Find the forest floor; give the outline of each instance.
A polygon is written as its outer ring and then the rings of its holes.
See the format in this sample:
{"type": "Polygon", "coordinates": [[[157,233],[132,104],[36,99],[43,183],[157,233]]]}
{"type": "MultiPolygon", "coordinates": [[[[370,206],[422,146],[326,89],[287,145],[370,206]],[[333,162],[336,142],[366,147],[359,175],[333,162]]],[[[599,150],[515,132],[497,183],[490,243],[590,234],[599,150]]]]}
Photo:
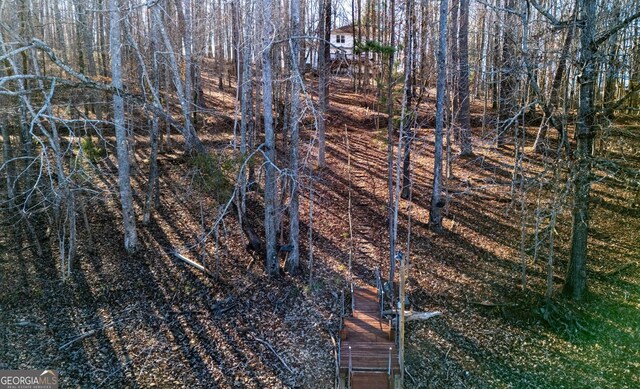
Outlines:
{"type": "MultiPolygon", "coordinates": [[[[207,106],[218,112],[202,122],[199,134],[215,158],[195,161],[182,155],[177,135],[160,153],[160,201],[148,227],[139,226],[141,251],[129,257],[123,249],[114,154],[110,154],[90,170],[97,193],[87,207],[92,239],[82,228],[79,253],[71,279],[61,283],[56,253],[38,259],[27,246],[17,247],[8,227],[2,230],[0,248],[0,369],[43,368],[58,370],[64,387],[180,387],[331,388],[335,377],[335,343],[338,334],[341,290],[348,291],[349,282],[372,283],[376,265],[388,272],[386,116],[376,114],[375,96],[351,93],[347,79],[333,81],[327,135],[327,167],[304,177],[301,192],[301,231],[304,274],[294,277],[284,274],[275,279],[265,276],[262,259],[248,252],[234,215],[227,216],[216,234],[212,226],[229,191],[227,179],[233,171],[233,163],[228,163],[233,138],[234,88],[205,91],[207,106]],[[217,277],[210,277],[176,259],[173,251],[206,264],[217,277]],[[313,271],[311,279],[307,259],[309,236],[313,242],[313,271]],[[349,192],[351,196],[353,228],[350,232],[348,214],[349,192]],[[309,222],[310,187],[313,191],[313,223],[309,222]],[[197,244],[203,233],[209,234],[205,247],[197,244]],[[224,178],[217,175],[220,160],[224,178]]],[[[424,100],[412,155],[414,182],[411,201],[401,200],[399,243],[410,259],[409,290],[415,311],[442,311],[443,316],[407,324],[407,388],[524,387],[640,387],[640,211],[634,189],[597,169],[593,193],[589,261],[589,293],[583,302],[573,304],[559,294],[568,255],[570,216],[564,203],[555,229],[554,304],[544,304],[547,251],[541,248],[537,260],[530,259],[536,195],[521,196],[517,186],[512,197],[513,144],[496,148],[489,126],[482,128],[482,107],[477,100],[473,106],[474,157],[453,159],[443,233],[433,233],[427,226],[433,162],[433,97],[424,100]],[[522,200],[525,204],[526,288],[522,289],[522,200]]],[[[638,127],[633,122],[618,126],[615,134],[608,134],[607,158],[637,170],[640,166],[638,127]]],[[[141,210],[148,167],[147,129],[138,128],[134,177],[135,199],[141,210]]],[[[530,153],[535,131],[528,128],[524,165],[531,177],[548,167],[545,157],[530,153]]],[[[250,220],[260,234],[262,209],[259,192],[251,192],[247,198],[250,220]]],[[[307,141],[314,136],[309,125],[301,131],[307,141]]],[[[278,140],[281,162],[286,159],[280,133],[278,140]]]]}

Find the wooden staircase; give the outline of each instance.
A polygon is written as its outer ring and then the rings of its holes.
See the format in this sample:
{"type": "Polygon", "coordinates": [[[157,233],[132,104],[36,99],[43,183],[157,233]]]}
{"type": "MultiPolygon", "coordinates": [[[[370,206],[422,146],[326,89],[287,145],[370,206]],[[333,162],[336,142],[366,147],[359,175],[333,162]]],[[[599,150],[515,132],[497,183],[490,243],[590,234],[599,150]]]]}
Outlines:
{"type": "Polygon", "coordinates": [[[394,333],[389,322],[381,320],[381,307],[378,301],[378,294],[377,289],[371,286],[354,288],[353,295],[353,316],[345,317],[341,336],[339,369],[343,387],[371,389],[376,388],[392,388],[395,378],[399,373],[398,351],[394,341],[394,333]]]}

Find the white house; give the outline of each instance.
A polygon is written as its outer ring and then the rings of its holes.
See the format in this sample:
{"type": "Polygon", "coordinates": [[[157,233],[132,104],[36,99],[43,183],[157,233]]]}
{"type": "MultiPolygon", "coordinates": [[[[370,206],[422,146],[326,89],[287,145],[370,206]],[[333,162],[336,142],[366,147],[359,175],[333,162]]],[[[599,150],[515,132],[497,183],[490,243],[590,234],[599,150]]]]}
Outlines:
{"type": "Polygon", "coordinates": [[[330,56],[331,60],[342,59],[340,58],[353,59],[354,38],[353,33],[353,25],[347,25],[342,27],[335,29],[330,32],[330,40],[331,44],[330,51],[330,56]]]}
{"type": "MultiPolygon", "coordinates": [[[[329,61],[336,61],[342,64],[339,66],[344,66],[346,65],[339,60],[343,59],[354,60],[354,44],[353,25],[348,25],[335,29],[330,32],[330,57],[329,61]]],[[[313,45],[309,45],[305,54],[306,59],[306,63],[310,68],[317,69],[318,59],[318,44],[313,45]]]]}

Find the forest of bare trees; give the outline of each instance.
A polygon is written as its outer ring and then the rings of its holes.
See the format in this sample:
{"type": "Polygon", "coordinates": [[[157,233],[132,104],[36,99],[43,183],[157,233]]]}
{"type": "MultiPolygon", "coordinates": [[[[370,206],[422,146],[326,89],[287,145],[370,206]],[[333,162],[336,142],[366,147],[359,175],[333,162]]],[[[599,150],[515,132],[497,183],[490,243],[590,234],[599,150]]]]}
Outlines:
{"type": "Polygon", "coordinates": [[[188,266],[217,281],[236,270],[264,269],[266,281],[290,276],[309,286],[339,277],[351,282],[377,266],[391,285],[398,282],[397,257],[404,252],[411,266],[420,268],[422,248],[459,234],[461,243],[470,238],[455,227],[465,223],[465,209],[485,212],[473,229],[497,243],[505,225],[511,226],[502,256],[512,264],[503,280],[524,296],[542,296],[535,304],[546,320],[558,319],[557,301],[592,301],[591,283],[637,266],[637,258],[602,273],[601,232],[594,234],[593,220],[600,215],[611,223],[609,235],[636,219],[640,198],[639,132],[640,112],[640,6],[636,1],[568,0],[150,0],[0,0],[0,127],[2,131],[2,237],[15,251],[33,258],[47,258],[56,279],[70,283],[86,271],[87,258],[95,255],[107,229],[118,233],[107,242],[121,261],[139,261],[154,251],[151,236],[157,236],[161,219],[175,226],[190,225],[179,238],[165,237],[160,245],[176,266],[188,266]],[[618,220],[608,220],[603,196],[610,190],[626,210],[618,220]],[[358,251],[367,245],[380,245],[369,261],[358,264],[358,251]],[[342,276],[330,275],[329,256],[347,264],[342,276]],[[359,150],[359,136],[371,137],[371,143],[359,150]],[[370,235],[361,244],[357,237],[365,227],[370,235]],[[368,203],[373,214],[357,214],[368,203]],[[118,212],[102,217],[115,204],[118,212]],[[177,213],[177,203],[191,210],[177,213]]]}

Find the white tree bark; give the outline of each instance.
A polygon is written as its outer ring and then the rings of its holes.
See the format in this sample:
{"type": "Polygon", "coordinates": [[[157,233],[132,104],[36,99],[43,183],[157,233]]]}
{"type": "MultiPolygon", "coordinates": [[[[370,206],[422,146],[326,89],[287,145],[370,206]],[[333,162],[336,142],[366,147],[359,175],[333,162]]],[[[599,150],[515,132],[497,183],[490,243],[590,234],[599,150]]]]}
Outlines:
{"type": "MultiPolygon", "coordinates": [[[[134,208],[130,178],[130,164],[128,152],[128,141],[124,118],[124,102],[122,97],[117,94],[113,94],[114,116],[114,123],[116,132],[118,167],[118,179],[120,190],[120,194],[123,222],[125,234],[125,249],[130,253],[135,252],[138,243],[134,208]]],[[[112,83],[115,88],[121,89],[123,85],[122,75],[120,11],[119,9],[118,0],[109,0],[110,22],[110,40],[112,83]]]]}
{"type": "Polygon", "coordinates": [[[430,212],[429,221],[430,227],[436,231],[442,230],[442,210],[444,206],[442,196],[442,164],[443,142],[444,114],[444,105],[446,81],[446,62],[447,8],[448,0],[441,0],[440,6],[439,37],[438,42],[439,42],[437,58],[438,77],[437,81],[436,102],[436,117],[435,140],[434,163],[434,171],[430,212]]]}
{"type": "Polygon", "coordinates": [[[297,273],[299,266],[299,201],[298,164],[299,126],[301,110],[300,108],[301,76],[299,70],[299,63],[300,41],[298,37],[300,34],[300,0],[291,0],[291,37],[289,41],[291,54],[291,62],[290,60],[292,85],[290,115],[290,149],[291,190],[290,209],[289,207],[290,220],[289,242],[291,249],[287,259],[286,268],[289,273],[293,274],[297,273]]]}
{"type": "Polygon", "coordinates": [[[183,42],[185,57],[185,71],[184,92],[187,105],[187,110],[189,118],[191,118],[191,107],[194,101],[193,88],[193,73],[194,67],[192,49],[193,51],[193,28],[192,21],[191,0],[182,0],[182,4],[176,3],[179,14],[182,14],[182,18],[184,22],[184,33],[183,42]]]}
{"type": "Polygon", "coordinates": [[[265,139],[265,150],[264,154],[267,160],[265,164],[265,177],[264,200],[265,215],[264,219],[266,246],[266,270],[272,276],[276,276],[279,271],[279,265],[276,245],[277,231],[276,183],[275,148],[275,136],[273,124],[273,115],[272,106],[273,100],[271,51],[273,39],[272,0],[262,0],[263,24],[262,74],[263,108],[265,139]]]}
{"type": "Polygon", "coordinates": [[[468,156],[472,154],[471,132],[470,119],[470,107],[468,50],[469,4],[469,0],[460,0],[460,7],[458,39],[459,69],[457,90],[458,106],[459,110],[457,118],[459,126],[459,131],[460,153],[464,156],[468,156]]]}

